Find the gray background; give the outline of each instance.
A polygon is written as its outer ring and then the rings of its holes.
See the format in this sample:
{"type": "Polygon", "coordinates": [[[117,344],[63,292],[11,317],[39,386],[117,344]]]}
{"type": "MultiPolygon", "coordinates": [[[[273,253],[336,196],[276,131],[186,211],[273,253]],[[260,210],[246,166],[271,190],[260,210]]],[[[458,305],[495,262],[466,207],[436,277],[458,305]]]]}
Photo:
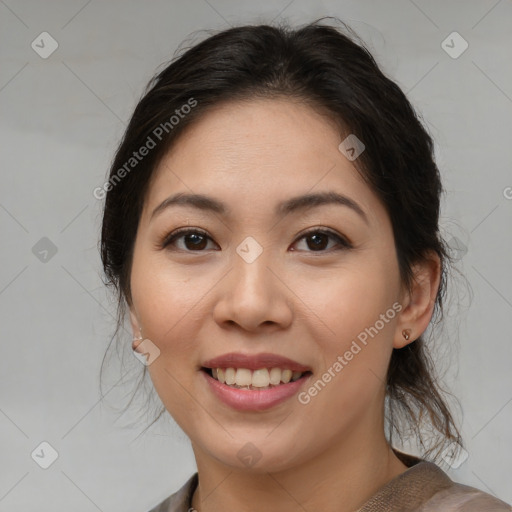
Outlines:
{"type": "MultiPolygon", "coordinates": [[[[452,478],[512,501],[510,482],[512,445],[511,316],[512,312],[511,265],[512,175],[511,171],[512,77],[510,58],[512,47],[512,4],[511,0],[461,1],[259,1],[229,2],[225,0],[161,1],[30,1],[0,0],[0,93],[2,165],[0,176],[0,226],[1,230],[0,303],[2,350],[0,374],[0,511],[145,511],[175,490],[196,470],[189,442],[167,416],[139,437],[145,425],[127,428],[111,410],[132,388],[129,380],[141,372],[141,363],[130,355],[124,367],[113,370],[102,401],[98,387],[99,366],[113,329],[114,305],[102,283],[97,245],[102,203],[93,197],[94,188],[102,185],[117,143],[145,84],[159,65],[169,60],[180,43],[200,29],[222,29],[234,24],[285,19],[292,23],[303,23],[325,15],[336,15],[351,25],[365,40],[387,74],[395,78],[423,116],[436,142],[436,153],[447,191],[442,210],[442,231],[460,258],[459,269],[467,276],[473,299],[461,284],[452,301],[455,306],[438,345],[448,384],[463,404],[458,414],[470,457],[457,469],[444,466],[452,478]],[[30,455],[45,440],[58,452],[58,459],[47,469],[42,469],[30,455]],[[43,59],[30,45],[45,30],[58,42],[57,51],[43,59]],[[441,45],[456,30],[470,46],[457,58],[452,58],[441,45]],[[120,386],[111,387],[125,374],[120,386]]],[[[462,48],[461,39],[447,40],[453,54],[462,48]]]]}

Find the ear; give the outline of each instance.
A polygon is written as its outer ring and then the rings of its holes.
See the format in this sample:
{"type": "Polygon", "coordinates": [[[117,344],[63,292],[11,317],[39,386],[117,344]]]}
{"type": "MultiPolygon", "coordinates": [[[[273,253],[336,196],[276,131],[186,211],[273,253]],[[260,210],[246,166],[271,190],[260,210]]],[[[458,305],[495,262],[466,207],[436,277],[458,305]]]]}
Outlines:
{"type": "Polygon", "coordinates": [[[131,306],[129,312],[130,310],[130,321],[132,329],[133,337],[133,338],[137,338],[141,337],[141,328],[135,311],[133,306],[131,306]]]}
{"type": "Polygon", "coordinates": [[[441,265],[439,256],[436,252],[430,251],[425,257],[424,261],[419,262],[413,266],[414,278],[411,291],[403,289],[401,305],[402,303],[403,308],[398,321],[393,344],[394,348],[400,349],[417,339],[426,329],[431,319],[434,309],[437,293],[439,288],[441,273],[441,265]],[[406,329],[409,335],[409,340],[404,339],[403,332],[406,329]]]}

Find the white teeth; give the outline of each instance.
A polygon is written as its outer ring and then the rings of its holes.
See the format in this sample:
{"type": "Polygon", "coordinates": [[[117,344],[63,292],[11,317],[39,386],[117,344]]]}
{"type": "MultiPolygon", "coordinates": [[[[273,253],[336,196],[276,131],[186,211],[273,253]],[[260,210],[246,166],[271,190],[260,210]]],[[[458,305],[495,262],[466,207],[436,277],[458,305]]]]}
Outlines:
{"type": "Polygon", "coordinates": [[[248,389],[252,386],[254,388],[267,388],[287,383],[298,380],[303,374],[303,372],[297,371],[293,371],[289,369],[273,368],[269,369],[265,368],[259,369],[253,371],[245,368],[228,368],[224,369],[215,367],[212,371],[212,376],[220,382],[231,386],[248,389]]]}
{"type": "Polygon", "coordinates": [[[267,387],[268,387],[270,382],[269,371],[265,368],[263,369],[255,370],[252,375],[252,386],[260,388],[267,387]]]}
{"type": "Polygon", "coordinates": [[[252,383],[252,378],[251,371],[247,369],[243,369],[241,368],[236,370],[236,378],[235,383],[239,386],[250,386],[252,383]]]}
{"type": "Polygon", "coordinates": [[[279,368],[272,368],[270,371],[270,384],[275,385],[279,385],[281,381],[281,369],[279,368]]]}
{"type": "Polygon", "coordinates": [[[229,385],[232,385],[236,383],[236,370],[233,368],[227,368],[225,371],[225,383],[229,385]]]}
{"type": "Polygon", "coordinates": [[[292,370],[286,369],[282,371],[281,380],[283,383],[287,383],[290,382],[292,375],[292,370]]]}

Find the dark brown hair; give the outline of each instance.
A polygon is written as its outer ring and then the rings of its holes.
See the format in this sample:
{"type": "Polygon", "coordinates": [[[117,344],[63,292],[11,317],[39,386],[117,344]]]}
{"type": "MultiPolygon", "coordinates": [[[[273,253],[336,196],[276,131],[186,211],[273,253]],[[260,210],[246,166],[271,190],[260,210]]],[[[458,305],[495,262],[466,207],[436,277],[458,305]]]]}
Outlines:
{"type": "MultiPolygon", "coordinates": [[[[213,106],[230,101],[285,97],[301,101],[328,115],[364,142],[365,150],[355,163],[361,175],[385,205],[392,224],[397,257],[402,281],[409,288],[414,279],[413,264],[423,260],[429,251],[433,251],[441,258],[442,272],[432,323],[442,318],[449,253],[439,231],[440,198],[443,191],[439,172],[433,157],[433,142],[402,90],[380,70],[371,54],[350,29],[337,20],[344,30],[324,24],[322,19],[299,28],[263,25],[234,27],[212,35],[180,54],[150,81],[143,96],[137,105],[113,160],[106,190],[101,239],[101,254],[107,285],[113,286],[117,293],[118,315],[117,334],[123,322],[126,305],[131,303],[130,278],[133,247],[148,185],[158,163],[183,131],[213,106]],[[127,167],[135,151],[148,144],[149,139],[155,144],[145,157],[127,167]],[[193,103],[193,108],[183,109],[193,103]]],[[[420,442],[425,458],[436,458],[443,446],[454,441],[462,445],[462,441],[436,379],[429,351],[422,336],[401,350],[393,350],[388,372],[386,404],[389,441],[394,434],[403,435],[408,425],[420,442]],[[429,443],[425,442],[424,427],[434,431],[429,443]]]]}

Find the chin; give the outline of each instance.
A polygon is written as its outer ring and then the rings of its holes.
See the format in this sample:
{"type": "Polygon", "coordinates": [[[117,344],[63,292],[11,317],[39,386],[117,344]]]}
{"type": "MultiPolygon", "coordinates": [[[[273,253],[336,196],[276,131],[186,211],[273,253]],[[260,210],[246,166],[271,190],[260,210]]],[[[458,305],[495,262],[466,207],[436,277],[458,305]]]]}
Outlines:
{"type": "Polygon", "coordinates": [[[228,443],[224,440],[212,443],[211,438],[204,445],[204,456],[213,458],[220,463],[228,467],[234,472],[258,474],[275,473],[287,470],[304,462],[307,458],[306,447],[297,446],[296,436],[276,437],[270,442],[268,431],[259,435],[251,436],[246,433],[243,439],[232,437],[228,443]]]}

